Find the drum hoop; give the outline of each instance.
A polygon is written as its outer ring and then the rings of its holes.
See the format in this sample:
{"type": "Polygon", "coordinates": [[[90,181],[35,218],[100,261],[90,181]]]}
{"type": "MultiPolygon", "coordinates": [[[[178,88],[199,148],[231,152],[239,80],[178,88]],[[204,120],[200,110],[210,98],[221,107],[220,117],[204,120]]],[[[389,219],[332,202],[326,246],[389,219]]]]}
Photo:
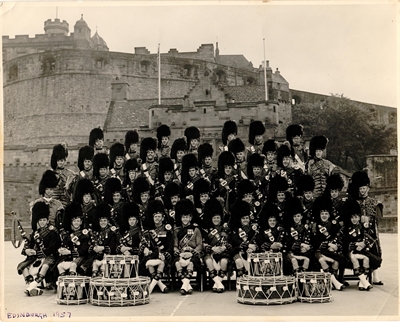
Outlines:
{"type": "Polygon", "coordinates": [[[135,298],[131,299],[125,298],[109,299],[93,298],[95,288],[97,291],[97,287],[123,287],[128,288],[136,285],[141,287],[142,291],[145,291],[150,282],[150,278],[146,277],[140,276],[141,277],[133,278],[109,279],[100,277],[92,279],[90,283],[91,292],[90,297],[90,302],[92,305],[101,306],[115,307],[126,306],[133,306],[137,305],[148,304],[150,300],[148,290],[146,295],[142,298],[135,298]]]}
{"type": "MultiPolygon", "coordinates": [[[[248,279],[248,276],[242,276],[237,279],[237,286],[239,286],[239,290],[237,287],[237,302],[244,304],[262,304],[266,305],[273,304],[285,304],[292,303],[297,300],[297,290],[295,280],[295,278],[290,276],[269,277],[259,278],[252,277],[248,279]],[[288,297],[256,299],[258,298],[247,298],[239,296],[240,287],[241,285],[258,286],[282,286],[286,285],[291,286],[290,292],[288,289],[286,294],[290,296],[288,297]]],[[[275,289],[274,293],[275,292],[281,296],[275,289]]]]}

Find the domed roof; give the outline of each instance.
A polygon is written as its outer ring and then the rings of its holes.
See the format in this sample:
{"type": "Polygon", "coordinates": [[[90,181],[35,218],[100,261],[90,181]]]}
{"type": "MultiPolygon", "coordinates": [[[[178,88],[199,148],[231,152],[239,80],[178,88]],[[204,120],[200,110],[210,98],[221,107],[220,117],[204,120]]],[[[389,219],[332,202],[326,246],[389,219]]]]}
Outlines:
{"type": "Polygon", "coordinates": [[[77,21],[74,27],[75,28],[79,27],[83,28],[81,27],[85,27],[89,28],[87,24],[83,19],[83,14],[81,14],[81,19],[77,21]]]}
{"type": "Polygon", "coordinates": [[[105,41],[104,42],[103,38],[98,35],[97,30],[96,33],[94,35],[91,39],[95,45],[100,45],[108,47],[107,46],[107,45],[105,41]]]}

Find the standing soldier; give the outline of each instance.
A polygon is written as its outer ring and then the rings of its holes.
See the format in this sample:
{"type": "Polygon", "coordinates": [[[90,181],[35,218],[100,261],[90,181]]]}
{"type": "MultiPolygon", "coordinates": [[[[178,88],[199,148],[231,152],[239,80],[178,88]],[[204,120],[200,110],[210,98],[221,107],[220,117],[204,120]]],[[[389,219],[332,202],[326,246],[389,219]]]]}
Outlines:
{"type": "MultiPolygon", "coordinates": [[[[363,171],[357,171],[352,176],[349,188],[349,195],[353,200],[357,200],[360,205],[361,211],[361,222],[365,229],[367,234],[370,236],[373,242],[370,252],[374,255],[382,259],[382,253],[379,236],[378,225],[378,218],[382,217],[383,204],[368,195],[370,187],[370,180],[367,173],[363,171]]],[[[383,285],[383,284],[378,275],[378,270],[380,266],[372,271],[372,281],[374,285],[383,285]]]]}
{"type": "Polygon", "coordinates": [[[191,153],[196,155],[197,158],[198,153],[198,149],[200,142],[200,130],[196,127],[192,126],[185,129],[184,134],[186,138],[187,146],[187,153],[191,153]]]}
{"type": "Polygon", "coordinates": [[[123,195],[124,199],[128,202],[132,202],[133,200],[133,183],[140,174],[141,176],[140,166],[138,163],[138,159],[133,158],[128,160],[127,160],[125,164],[124,169],[125,176],[123,184],[123,195]]]}
{"type": "Polygon", "coordinates": [[[261,121],[258,120],[251,122],[249,128],[249,132],[248,143],[249,141],[250,145],[248,148],[250,154],[259,153],[257,154],[262,154],[263,145],[264,141],[263,136],[265,132],[265,127],[264,125],[261,121]]]}
{"type": "Polygon", "coordinates": [[[123,144],[116,142],[111,146],[110,151],[110,176],[114,178],[118,178],[122,183],[124,179],[124,165],[125,161],[124,157],[125,153],[125,149],[123,144]]]}
{"type": "Polygon", "coordinates": [[[58,183],[53,192],[53,198],[60,200],[64,207],[71,201],[73,190],[72,184],[76,175],[70,170],[65,168],[66,163],[66,159],[68,156],[68,151],[65,143],[63,144],[59,144],[53,147],[51,158],[51,167],[56,174],[58,178],[58,183]]]}
{"type": "Polygon", "coordinates": [[[290,150],[287,145],[283,144],[278,148],[277,152],[277,156],[278,174],[279,175],[287,180],[289,188],[293,194],[294,193],[298,178],[304,173],[300,168],[293,168],[293,161],[290,150]]]}
{"type": "Polygon", "coordinates": [[[267,202],[267,192],[269,182],[263,172],[264,158],[261,154],[255,153],[250,156],[248,162],[248,166],[247,173],[250,180],[254,184],[255,191],[254,198],[255,196],[254,204],[256,207],[258,214],[261,209],[263,205],[267,202]]]}
{"type": "Polygon", "coordinates": [[[87,146],[85,146],[79,149],[78,158],[78,167],[80,171],[79,174],[79,179],[84,178],[91,180],[93,179],[93,163],[94,151],[93,147],[87,146]]]}
{"type": "Polygon", "coordinates": [[[236,122],[232,120],[229,120],[224,123],[222,131],[222,140],[223,146],[219,147],[220,152],[227,151],[228,151],[228,143],[234,139],[236,138],[237,132],[237,126],[236,122]]]}
{"type": "Polygon", "coordinates": [[[236,189],[238,182],[238,176],[234,174],[233,169],[235,162],[235,158],[231,152],[227,151],[223,151],[219,156],[218,161],[218,175],[216,181],[214,185],[216,189],[213,192],[214,196],[222,202],[223,202],[225,206],[225,210],[229,213],[230,206],[235,202],[236,198],[236,189]]]}
{"type": "Polygon", "coordinates": [[[88,179],[82,179],[78,181],[73,200],[73,202],[80,204],[82,209],[83,224],[83,228],[87,229],[91,228],[92,223],[95,209],[97,204],[95,190],[92,182],[88,179]]]}
{"type": "Polygon", "coordinates": [[[39,183],[39,194],[41,197],[30,203],[30,207],[31,211],[34,204],[41,201],[46,203],[49,207],[49,224],[59,228],[62,222],[62,218],[64,210],[63,204],[58,200],[53,197],[53,190],[57,185],[59,179],[57,177],[54,171],[50,170],[46,170],[43,174],[40,182],[39,183]]]}
{"type": "Polygon", "coordinates": [[[93,183],[94,185],[98,203],[102,202],[104,198],[104,190],[106,181],[110,178],[109,173],[109,159],[107,154],[103,153],[96,153],[93,159],[93,183]]]}
{"type": "Polygon", "coordinates": [[[170,158],[171,149],[170,146],[170,139],[171,131],[169,126],[164,124],[160,125],[157,129],[158,151],[159,153],[158,158],[160,159],[164,157],[170,158]]]}
{"type": "Polygon", "coordinates": [[[291,153],[293,160],[295,168],[300,168],[305,173],[305,166],[308,160],[308,151],[305,149],[303,139],[303,125],[293,124],[286,127],[286,140],[290,143],[291,153]]]}
{"type": "Polygon", "coordinates": [[[158,175],[158,164],[156,161],[156,150],[157,144],[155,138],[148,137],[143,139],[141,143],[140,150],[140,157],[142,161],[141,167],[142,175],[146,178],[150,185],[154,188],[158,175]]]}
{"type": "Polygon", "coordinates": [[[186,143],[185,139],[181,138],[177,138],[174,142],[171,149],[171,158],[174,162],[174,181],[180,184],[181,182],[182,161],[183,157],[186,153],[186,143]]]}
{"type": "MultiPolygon", "coordinates": [[[[139,136],[137,131],[135,130],[131,130],[126,133],[125,138],[125,152],[126,150],[125,158],[126,160],[133,159],[140,159],[138,151],[139,136]]],[[[138,161],[140,164],[139,160],[138,161]]]]}
{"type": "Polygon", "coordinates": [[[104,202],[111,206],[111,216],[110,220],[112,224],[118,228],[120,224],[120,218],[122,213],[122,209],[125,202],[122,197],[122,188],[121,181],[116,178],[110,178],[106,181],[105,188],[104,202]]]}
{"type": "Polygon", "coordinates": [[[237,173],[239,180],[249,179],[248,178],[247,171],[246,152],[244,144],[240,138],[236,138],[231,141],[230,141],[228,145],[228,150],[235,156],[235,160],[234,171],[236,175],[237,173]]]}
{"type": "Polygon", "coordinates": [[[151,188],[148,182],[145,177],[139,177],[134,181],[133,188],[133,195],[134,199],[133,199],[136,204],[139,205],[140,211],[140,217],[141,221],[143,221],[145,216],[148,204],[150,200],[150,194],[151,196],[150,190],[151,188]]]}
{"type": "Polygon", "coordinates": [[[175,207],[178,202],[181,198],[182,195],[181,186],[174,182],[171,182],[166,185],[163,199],[165,207],[167,214],[166,221],[172,225],[173,227],[175,226],[175,222],[176,216],[175,207]]]}
{"type": "Polygon", "coordinates": [[[327,178],[327,183],[326,188],[324,193],[331,199],[333,207],[333,216],[332,220],[339,223],[342,228],[344,224],[342,216],[342,211],[344,200],[340,197],[340,193],[343,188],[344,184],[343,180],[339,174],[333,174],[327,178]]]}
{"type": "Polygon", "coordinates": [[[89,137],[89,146],[93,147],[94,149],[94,154],[101,153],[109,154],[109,150],[104,145],[104,135],[103,131],[99,128],[95,128],[91,130],[89,137]]]}
{"type": "Polygon", "coordinates": [[[265,157],[264,162],[265,160],[264,167],[264,175],[268,182],[269,182],[270,179],[276,175],[278,169],[277,164],[276,157],[277,145],[276,141],[272,140],[266,140],[268,141],[264,142],[262,153],[265,157]]]}
{"type": "Polygon", "coordinates": [[[316,198],[321,195],[324,191],[326,187],[326,181],[327,177],[331,175],[334,171],[336,167],[332,162],[323,158],[324,152],[328,143],[328,139],[324,136],[314,136],[310,142],[310,158],[306,166],[306,172],[313,177],[315,184],[314,197],[316,198]]]}
{"type": "Polygon", "coordinates": [[[313,178],[309,175],[303,175],[299,177],[297,184],[297,190],[298,198],[301,202],[303,207],[302,217],[303,216],[304,223],[310,227],[314,224],[314,217],[312,211],[313,211],[314,199],[313,193],[315,186],[313,178]]]}
{"type": "Polygon", "coordinates": [[[174,174],[173,176],[174,165],[172,160],[168,157],[163,157],[159,160],[159,164],[158,181],[155,190],[155,198],[162,198],[164,194],[165,187],[168,183],[173,182],[174,174]]]}
{"type": "Polygon", "coordinates": [[[198,151],[198,156],[199,168],[200,176],[205,179],[210,181],[211,183],[214,181],[215,177],[217,174],[217,170],[216,168],[212,166],[212,159],[214,150],[213,149],[212,145],[209,143],[204,143],[199,146],[198,151]]]}
{"type": "MultiPolygon", "coordinates": [[[[193,197],[193,191],[195,182],[200,179],[197,168],[198,166],[198,161],[196,155],[194,154],[189,153],[183,157],[182,164],[182,174],[181,172],[182,178],[182,186],[184,191],[185,197],[191,196],[193,197]]],[[[193,198],[192,202],[194,202],[193,198]]]]}

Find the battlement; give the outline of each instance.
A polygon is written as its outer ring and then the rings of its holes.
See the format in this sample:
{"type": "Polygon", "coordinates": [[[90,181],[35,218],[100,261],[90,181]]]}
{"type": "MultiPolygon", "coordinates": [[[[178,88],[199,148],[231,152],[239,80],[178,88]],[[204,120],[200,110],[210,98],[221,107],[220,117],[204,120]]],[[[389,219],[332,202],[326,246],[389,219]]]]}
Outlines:
{"type": "Polygon", "coordinates": [[[66,20],[62,20],[62,23],[60,19],[56,18],[54,20],[50,19],[47,19],[44,24],[45,24],[45,26],[52,24],[61,24],[69,26],[68,22],[66,20]]]}

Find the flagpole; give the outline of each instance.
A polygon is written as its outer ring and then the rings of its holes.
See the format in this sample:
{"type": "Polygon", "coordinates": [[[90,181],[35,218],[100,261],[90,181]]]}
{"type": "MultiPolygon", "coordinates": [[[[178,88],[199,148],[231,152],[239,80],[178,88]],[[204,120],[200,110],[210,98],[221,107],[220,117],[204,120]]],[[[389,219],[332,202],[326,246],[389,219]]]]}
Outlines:
{"type": "Polygon", "coordinates": [[[265,38],[263,38],[264,55],[264,76],[265,92],[265,100],[268,101],[268,96],[267,83],[266,66],[265,48],[265,38]]]}
{"type": "Polygon", "coordinates": [[[161,77],[160,73],[161,69],[160,48],[160,44],[158,44],[158,104],[161,105],[161,77]]]}

